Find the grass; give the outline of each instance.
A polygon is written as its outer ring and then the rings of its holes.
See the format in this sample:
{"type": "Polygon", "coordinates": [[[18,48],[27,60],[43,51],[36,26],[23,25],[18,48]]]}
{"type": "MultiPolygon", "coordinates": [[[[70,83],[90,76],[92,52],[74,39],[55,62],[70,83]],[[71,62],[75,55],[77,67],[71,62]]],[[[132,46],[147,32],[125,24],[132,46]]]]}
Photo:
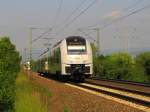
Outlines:
{"type": "Polygon", "coordinates": [[[68,108],[66,106],[64,109],[64,112],[70,112],[68,108]]]}
{"type": "Polygon", "coordinates": [[[48,89],[46,88],[41,87],[40,85],[36,84],[28,79],[26,75],[22,72],[18,75],[18,77],[16,81],[16,93],[15,108],[16,112],[45,112],[49,111],[47,109],[47,102],[42,100],[41,95],[45,97],[45,96],[47,97],[51,97],[52,95],[48,89]]]}

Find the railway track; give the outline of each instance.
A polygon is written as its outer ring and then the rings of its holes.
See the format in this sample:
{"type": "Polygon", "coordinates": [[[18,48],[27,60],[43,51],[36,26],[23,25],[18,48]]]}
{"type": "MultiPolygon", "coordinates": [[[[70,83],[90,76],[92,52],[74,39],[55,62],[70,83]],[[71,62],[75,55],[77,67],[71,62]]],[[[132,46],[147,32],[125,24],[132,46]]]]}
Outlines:
{"type": "Polygon", "coordinates": [[[150,94],[146,92],[142,91],[138,91],[125,88],[122,87],[118,88],[120,87],[115,87],[111,85],[110,86],[102,85],[95,83],[94,85],[94,83],[89,81],[85,81],[85,83],[78,83],[70,82],[68,83],[74,86],[78,86],[77,87],[89,90],[98,93],[96,94],[101,94],[99,93],[103,94],[116,98],[126,101],[130,103],[137,104],[136,107],[138,106],[142,106],[140,107],[147,112],[150,112],[150,94]]]}
{"type": "MultiPolygon", "coordinates": [[[[131,103],[136,104],[136,106],[133,106],[139,109],[139,108],[147,112],[150,112],[150,87],[148,85],[146,86],[143,84],[138,85],[136,82],[136,84],[129,82],[130,83],[124,82],[121,83],[119,80],[119,82],[103,80],[104,81],[90,79],[86,79],[85,82],[86,83],[80,83],[70,82],[64,83],[70,86],[74,87],[83,88],[80,90],[92,91],[97,93],[95,94],[101,94],[99,93],[110,96],[114,98],[116,98],[129,102],[129,104],[129,105],[133,105],[131,103]]],[[[127,104],[128,106],[128,103],[126,103],[127,104]]]]}
{"type": "Polygon", "coordinates": [[[106,82],[104,81],[109,82],[117,83],[126,84],[135,85],[139,86],[150,87],[150,83],[143,83],[130,81],[123,80],[119,80],[107,79],[102,79],[94,77],[92,78],[87,79],[89,80],[93,80],[102,81],[106,82]]]}
{"type": "Polygon", "coordinates": [[[110,88],[124,91],[131,92],[137,94],[141,94],[141,95],[150,97],[150,85],[146,84],[137,83],[133,82],[123,81],[107,80],[100,80],[86,79],[85,82],[90,84],[99,85],[97,86],[102,86],[110,88]]]}

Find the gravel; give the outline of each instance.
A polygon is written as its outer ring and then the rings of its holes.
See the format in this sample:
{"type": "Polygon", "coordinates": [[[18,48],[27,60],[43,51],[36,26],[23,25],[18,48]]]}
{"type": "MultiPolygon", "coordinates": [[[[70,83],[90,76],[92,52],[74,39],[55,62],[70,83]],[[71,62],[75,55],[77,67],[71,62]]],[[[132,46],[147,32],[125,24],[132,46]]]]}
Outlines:
{"type": "Polygon", "coordinates": [[[130,107],[126,105],[120,104],[114,101],[108,100],[102,97],[97,96],[80,90],[75,88],[70,87],[66,85],[64,85],[64,83],[38,76],[37,73],[32,73],[32,79],[34,79],[34,83],[35,82],[49,89],[52,94],[52,97],[48,99],[48,108],[49,112],[144,112],[131,107],[130,107]]]}

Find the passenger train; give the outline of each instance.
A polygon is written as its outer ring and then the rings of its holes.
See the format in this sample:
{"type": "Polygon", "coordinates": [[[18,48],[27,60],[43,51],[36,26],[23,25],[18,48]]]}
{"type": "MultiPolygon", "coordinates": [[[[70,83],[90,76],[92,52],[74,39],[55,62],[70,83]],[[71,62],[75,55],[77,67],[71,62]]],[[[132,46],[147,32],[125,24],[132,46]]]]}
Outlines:
{"type": "MultiPolygon", "coordinates": [[[[48,68],[50,73],[54,74],[54,73],[62,78],[67,79],[72,79],[80,81],[84,81],[85,78],[90,77],[93,73],[93,66],[92,51],[90,43],[84,38],[79,36],[70,36],[60,41],[53,46],[51,50],[49,62],[49,66],[44,68],[48,68]]],[[[47,65],[46,63],[45,65],[47,65]]]]}

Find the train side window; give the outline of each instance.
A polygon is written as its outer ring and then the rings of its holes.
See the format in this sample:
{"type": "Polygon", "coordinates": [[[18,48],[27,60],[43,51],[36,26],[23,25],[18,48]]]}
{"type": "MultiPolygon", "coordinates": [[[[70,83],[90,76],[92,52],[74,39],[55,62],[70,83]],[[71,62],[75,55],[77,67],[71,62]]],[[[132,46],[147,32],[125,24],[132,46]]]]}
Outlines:
{"type": "Polygon", "coordinates": [[[61,56],[60,47],[58,48],[54,51],[54,59],[55,63],[60,63],[61,61],[61,56]]]}

